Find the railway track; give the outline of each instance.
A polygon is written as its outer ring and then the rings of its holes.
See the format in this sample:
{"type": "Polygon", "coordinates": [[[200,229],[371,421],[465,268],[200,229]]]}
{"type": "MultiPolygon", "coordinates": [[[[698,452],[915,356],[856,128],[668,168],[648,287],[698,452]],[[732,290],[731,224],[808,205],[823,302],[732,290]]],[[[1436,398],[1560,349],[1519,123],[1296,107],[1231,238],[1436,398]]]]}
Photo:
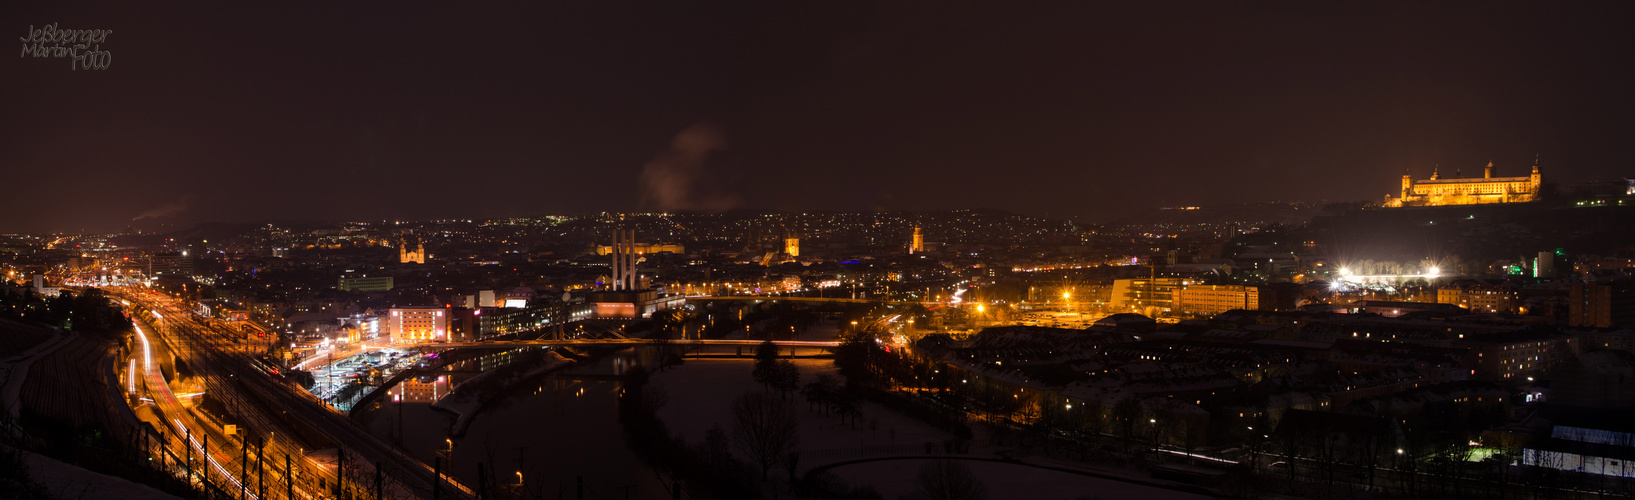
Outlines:
{"type": "Polygon", "coordinates": [[[207,392],[222,400],[261,435],[267,436],[263,459],[287,454],[307,463],[299,469],[307,471],[304,490],[326,494],[341,488],[354,498],[472,498],[473,491],[445,474],[439,479],[432,468],[375,437],[307,392],[290,384],[274,380],[250,368],[250,357],[230,345],[233,332],[219,332],[184,315],[166,314],[162,332],[179,353],[204,379],[207,392]],[[335,444],[341,461],[340,468],[331,468],[306,457],[307,448],[293,436],[298,433],[290,426],[297,424],[309,427],[335,444]]]}

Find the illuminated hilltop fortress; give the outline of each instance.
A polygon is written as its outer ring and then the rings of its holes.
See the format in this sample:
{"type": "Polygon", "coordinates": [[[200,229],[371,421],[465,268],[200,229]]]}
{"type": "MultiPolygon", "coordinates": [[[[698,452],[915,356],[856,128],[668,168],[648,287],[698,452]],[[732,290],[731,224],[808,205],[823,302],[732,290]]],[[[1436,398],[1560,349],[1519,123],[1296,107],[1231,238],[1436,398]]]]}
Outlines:
{"type": "Polygon", "coordinates": [[[1487,164],[1482,178],[1465,178],[1441,179],[1435,169],[1428,180],[1415,181],[1406,172],[1402,177],[1402,188],[1400,197],[1396,198],[1387,195],[1383,205],[1389,207],[1463,205],[1477,204],[1530,202],[1536,200],[1542,183],[1540,168],[1536,159],[1530,177],[1493,177],[1494,167],[1492,161],[1487,164]]]}

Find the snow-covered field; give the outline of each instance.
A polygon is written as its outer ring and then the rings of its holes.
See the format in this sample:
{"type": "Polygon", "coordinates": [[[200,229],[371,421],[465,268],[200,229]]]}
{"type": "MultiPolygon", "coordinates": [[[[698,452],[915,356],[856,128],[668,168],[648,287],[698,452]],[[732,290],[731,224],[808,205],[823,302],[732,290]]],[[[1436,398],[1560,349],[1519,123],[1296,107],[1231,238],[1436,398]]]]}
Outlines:
{"type": "MultiPolygon", "coordinates": [[[[1206,500],[1212,497],[1118,481],[1062,472],[1016,464],[971,460],[960,461],[969,468],[974,476],[987,487],[987,498],[1020,498],[1042,500],[1072,500],[1082,498],[1117,499],[1137,498],[1151,500],[1206,500]]],[[[894,499],[915,494],[918,490],[918,472],[931,461],[923,458],[869,462],[841,466],[829,470],[848,484],[853,486],[868,485],[874,487],[884,498],[894,499]]]]}
{"type": "MultiPolygon", "coordinates": [[[[21,452],[28,468],[27,473],[30,481],[38,485],[54,498],[69,499],[101,499],[170,500],[176,497],[143,484],[136,483],[117,477],[97,473],[43,456],[25,451],[21,452]]],[[[5,491],[0,491],[0,498],[9,498],[5,491]]]]}
{"type": "MultiPolygon", "coordinates": [[[[672,434],[680,436],[690,444],[698,444],[707,430],[718,424],[731,436],[733,424],[730,407],[734,399],[745,393],[764,390],[750,376],[754,360],[745,359],[694,359],[654,375],[651,384],[667,393],[669,403],[657,412],[672,434]]],[[[929,442],[940,444],[952,436],[910,418],[872,404],[864,403],[862,420],[854,428],[849,422],[843,425],[839,416],[824,416],[820,410],[812,409],[798,391],[789,395],[800,417],[799,448],[804,451],[855,449],[861,446],[895,445],[914,445],[929,442]]],[[[800,370],[802,385],[812,381],[821,373],[841,379],[830,359],[800,359],[793,361],[800,370]]],[[[822,464],[803,460],[802,469],[822,464]]]]}

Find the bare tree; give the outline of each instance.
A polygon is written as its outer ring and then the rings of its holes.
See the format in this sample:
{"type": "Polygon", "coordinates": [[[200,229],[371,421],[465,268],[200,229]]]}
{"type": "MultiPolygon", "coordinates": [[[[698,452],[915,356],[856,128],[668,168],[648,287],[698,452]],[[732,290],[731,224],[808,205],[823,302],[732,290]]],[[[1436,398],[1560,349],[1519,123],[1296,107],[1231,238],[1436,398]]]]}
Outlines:
{"type": "Polygon", "coordinates": [[[653,385],[648,385],[642,388],[640,404],[645,412],[655,413],[670,402],[668,392],[661,387],[653,385]]]}
{"type": "Polygon", "coordinates": [[[699,449],[704,460],[711,468],[719,471],[732,470],[738,467],[736,460],[731,456],[730,441],[726,433],[719,425],[715,425],[705,433],[699,449]]]}
{"type": "Polygon", "coordinates": [[[1140,416],[1142,409],[1139,401],[1132,396],[1126,396],[1115,404],[1113,408],[1113,417],[1118,423],[1123,435],[1125,452],[1127,453],[1136,431],[1136,419],[1140,416]]]}
{"type": "Polygon", "coordinates": [[[779,375],[778,370],[777,347],[770,341],[766,341],[756,347],[754,355],[755,361],[752,371],[752,378],[758,383],[762,384],[764,389],[770,390],[779,375]]]}
{"type": "Polygon", "coordinates": [[[774,389],[779,391],[782,396],[787,398],[793,392],[799,389],[800,375],[798,368],[793,362],[786,360],[778,360],[773,366],[773,372],[769,385],[774,389]]]}
{"type": "Polygon", "coordinates": [[[734,420],[735,445],[763,470],[763,480],[768,478],[770,468],[784,458],[798,443],[796,414],[792,404],[764,393],[746,393],[735,400],[732,409],[734,420]]]}
{"type": "Polygon", "coordinates": [[[961,461],[943,459],[932,461],[921,469],[918,475],[920,486],[918,498],[925,500],[981,500],[987,497],[986,485],[974,477],[971,470],[961,461]]]}

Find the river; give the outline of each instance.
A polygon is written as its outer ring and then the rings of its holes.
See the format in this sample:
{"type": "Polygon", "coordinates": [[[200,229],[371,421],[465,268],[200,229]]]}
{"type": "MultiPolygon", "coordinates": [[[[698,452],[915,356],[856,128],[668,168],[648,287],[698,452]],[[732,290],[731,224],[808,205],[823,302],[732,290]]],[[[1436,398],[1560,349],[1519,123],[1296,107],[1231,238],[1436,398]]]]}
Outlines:
{"type": "Polygon", "coordinates": [[[478,487],[478,463],[488,471],[491,498],[575,498],[582,479],[585,499],[668,498],[667,481],[658,479],[654,471],[629,450],[617,414],[617,398],[621,388],[620,375],[637,366],[656,367],[659,348],[631,348],[550,373],[509,388],[483,408],[462,437],[451,437],[448,432],[457,417],[430,404],[475,375],[505,362],[501,357],[466,361],[445,367],[435,379],[409,380],[389,392],[383,403],[358,415],[372,433],[398,446],[429,465],[440,459],[443,469],[474,490],[478,487]],[[410,402],[398,402],[401,396],[410,402]]]}

